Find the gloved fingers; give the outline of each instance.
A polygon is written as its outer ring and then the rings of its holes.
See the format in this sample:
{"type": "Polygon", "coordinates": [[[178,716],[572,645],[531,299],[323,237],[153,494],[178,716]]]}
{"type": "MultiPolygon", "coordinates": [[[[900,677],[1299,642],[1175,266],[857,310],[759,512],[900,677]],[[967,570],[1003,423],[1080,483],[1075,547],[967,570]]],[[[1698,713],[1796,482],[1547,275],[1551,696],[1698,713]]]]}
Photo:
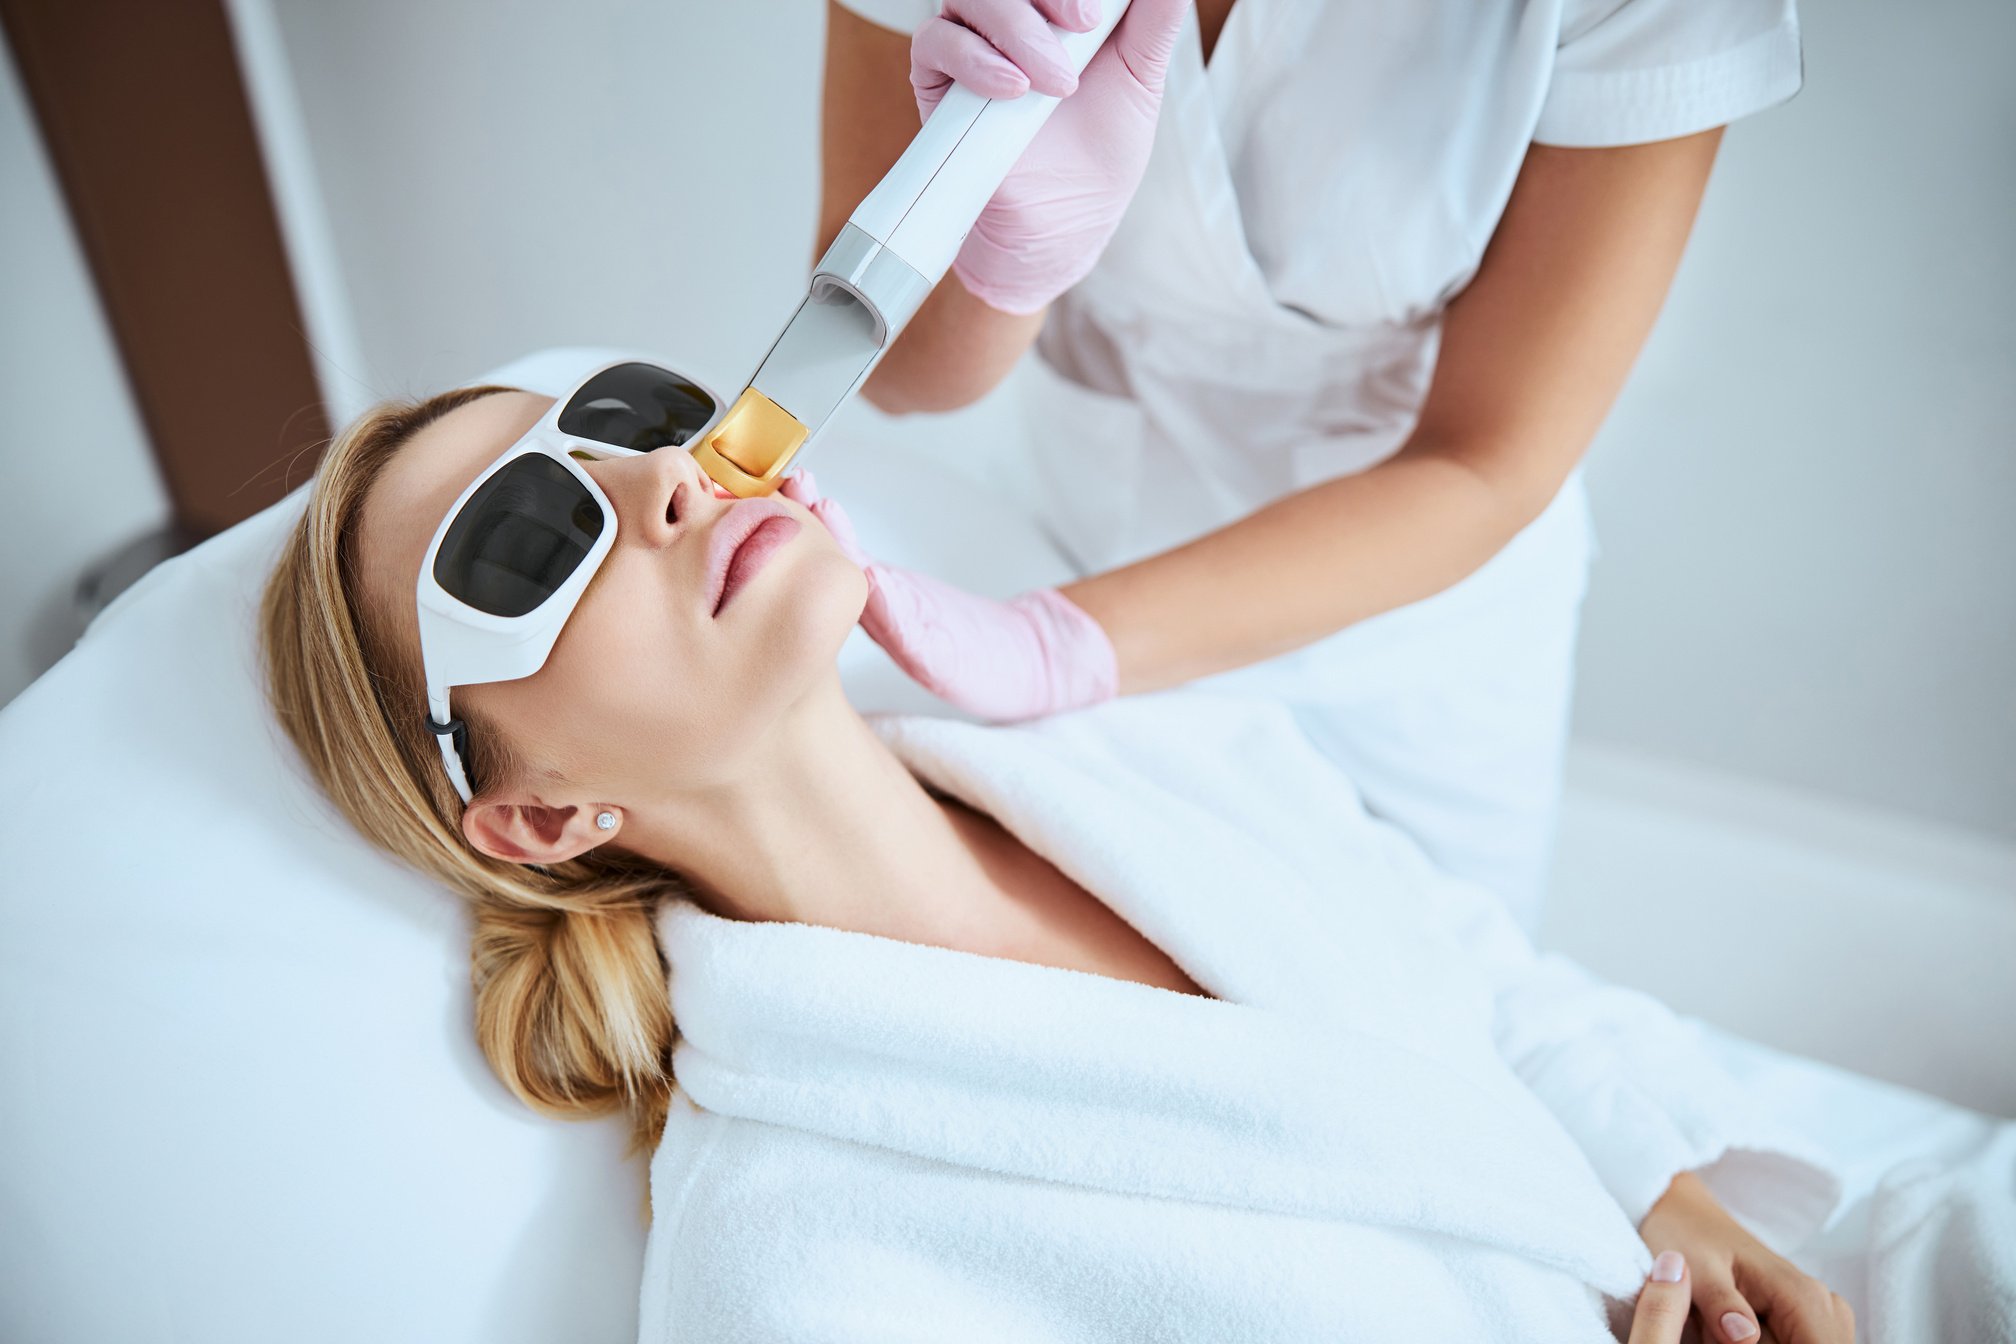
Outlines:
{"type": "Polygon", "coordinates": [[[1095,26],[1103,13],[1103,0],[1030,0],[1048,22],[1073,32],[1085,32],[1095,26]]]}
{"type": "Polygon", "coordinates": [[[829,498],[819,498],[810,507],[810,511],[827,529],[844,554],[854,563],[868,573],[872,584],[874,580],[874,571],[877,567],[859,544],[850,519],[837,501],[829,498]]]}
{"type": "Polygon", "coordinates": [[[1163,87],[1168,63],[1193,0],[1134,0],[1116,28],[1110,43],[1136,79],[1147,89],[1158,92],[1163,87]]]}
{"type": "MultiPolygon", "coordinates": [[[[1038,313],[1093,269],[1138,186],[1152,147],[1167,71],[1189,0],[1135,0],[1117,26],[1116,36],[1097,51],[1076,84],[1079,97],[1068,99],[1039,132],[972,227],[951,267],[966,290],[991,308],[1018,316],[1038,313]]],[[[1010,0],[948,0],[948,16],[987,4],[998,7],[1010,0]]],[[[1034,91],[1045,87],[1015,50],[997,52],[1019,62],[1034,91]]],[[[936,105],[920,83],[917,98],[927,117],[936,105]]],[[[1037,21],[1031,0],[1012,0],[1024,17],[1037,21]]],[[[913,62],[913,81],[921,74],[913,62]]]]}
{"type": "Polygon", "coordinates": [[[809,509],[821,498],[814,475],[807,469],[799,468],[784,475],[779,482],[778,493],[809,509]]]}
{"type": "Polygon", "coordinates": [[[867,571],[871,562],[860,547],[849,517],[837,501],[823,496],[811,471],[801,468],[785,475],[780,482],[778,493],[807,509],[826,527],[842,550],[858,566],[867,571]]]}
{"type": "MultiPolygon", "coordinates": [[[[940,18],[977,35],[1026,78],[1028,89],[1062,98],[1075,90],[1078,76],[1055,34],[1031,0],[947,0],[940,18]]],[[[915,77],[916,42],[913,38],[913,84],[915,77]]],[[[964,83],[964,77],[956,70],[946,71],[964,83]]],[[[962,43],[957,50],[972,51],[962,43]]]]}
{"type": "Polygon", "coordinates": [[[928,21],[916,31],[912,38],[910,79],[922,112],[927,116],[955,80],[987,98],[1016,98],[1028,90],[1028,80],[1021,70],[977,33],[941,16],[928,21]]]}
{"type": "Polygon", "coordinates": [[[860,618],[861,627],[907,676],[931,693],[964,710],[989,719],[1024,717],[1022,702],[1035,690],[1029,665],[1036,652],[1020,636],[1020,621],[999,602],[972,594],[924,574],[879,568],[871,574],[869,595],[860,618]]]}

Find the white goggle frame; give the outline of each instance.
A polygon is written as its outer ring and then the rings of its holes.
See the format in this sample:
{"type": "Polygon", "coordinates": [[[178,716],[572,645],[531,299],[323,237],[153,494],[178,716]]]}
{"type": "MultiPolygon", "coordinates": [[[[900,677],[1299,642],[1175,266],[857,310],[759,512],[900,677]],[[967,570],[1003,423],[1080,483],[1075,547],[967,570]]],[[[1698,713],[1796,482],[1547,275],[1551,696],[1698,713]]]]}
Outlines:
{"type": "Polygon", "coordinates": [[[613,546],[617,532],[617,515],[609,498],[573,455],[578,452],[594,459],[645,455],[642,451],[597,442],[561,432],[558,420],[583,387],[606,370],[638,362],[657,367],[706,393],[715,407],[711,419],[688,440],[696,445],[722,418],[728,406],[708,384],[659,360],[626,357],[597,366],[555,400],[542,419],[506,449],[468,485],[448,509],[427,548],[418,579],[417,598],[421,652],[429,715],[427,729],[436,738],[449,779],[465,804],[472,800],[465,724],[450,716],[450,687],[512,680],[531,675],[543,666],[578,601],[613,546]],[[474,494],[507,463],[527,454],[541,454],[559,463],[582,483],[602,511],[604,525],[584,558],[550,596],[524,615],[505,617],[485,612],[458,599],[440,585],[434,575],[438,553],[453,524],[474,494]]]}

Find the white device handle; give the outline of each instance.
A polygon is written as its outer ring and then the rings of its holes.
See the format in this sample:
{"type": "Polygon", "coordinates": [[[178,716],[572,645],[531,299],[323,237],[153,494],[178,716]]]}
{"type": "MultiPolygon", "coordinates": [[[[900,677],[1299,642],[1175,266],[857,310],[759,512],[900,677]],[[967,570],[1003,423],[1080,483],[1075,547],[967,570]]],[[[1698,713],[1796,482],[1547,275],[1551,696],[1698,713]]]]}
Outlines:
{"type": "MultiPolygon", "coordinates": [[[[1012,99],[989,99],[956,82],[888,173],[854,211],[848,222],[893,252],[932,286],[945,274],[974,222],[1061,99],[1031,91],[1012,99]]],[[[1082,72],[1124,14],[1128,0],[1103,0],[1100,21],[1083,34],[1051,26],[1074,73],[1082,72]]]]}

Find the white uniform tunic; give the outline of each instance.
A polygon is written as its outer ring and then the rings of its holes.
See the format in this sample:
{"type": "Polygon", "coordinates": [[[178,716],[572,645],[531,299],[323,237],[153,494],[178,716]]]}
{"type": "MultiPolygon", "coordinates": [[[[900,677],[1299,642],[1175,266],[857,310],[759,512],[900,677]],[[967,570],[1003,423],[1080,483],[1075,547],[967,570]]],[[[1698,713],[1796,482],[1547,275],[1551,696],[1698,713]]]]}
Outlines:
{"type": "MultiPolygon", "coordinates": [[[[1802,78],[1794,0],[1408,0],[1235,0],[1206,68],[1193,10],[1175,51],[1149,168],[1113,240],[1090,275],[1054,305],[1026,370],[1029,451],[1060,541],[1087,573],[1114,567],[1195,538],[1300,488],[1375,465],[1403,446],[1427,393],[1444,305],[1474,276],[1531,142],[1587,147],[1647,142],[1708,129],[1791,97],[1802,78]]],[[[1439,595],[1360,623],[1300,651],[1205,682],[1273,693],[1293,705],[1310,738],[1351,774],[1375,811],[1409,830],[1438,862],[1501,893],[1530,930],[1536,924],[1558,797],[1577,621],[1593,540],[1579,470],[1546,512],[1478,572],[1439,595]]],[[[907,32],[937,11],[933,0],[840,0],[868,18],[907,32]]],[[[1278,584],[1326,582],[1322,574],[1287,572],[1278,584]]]]}

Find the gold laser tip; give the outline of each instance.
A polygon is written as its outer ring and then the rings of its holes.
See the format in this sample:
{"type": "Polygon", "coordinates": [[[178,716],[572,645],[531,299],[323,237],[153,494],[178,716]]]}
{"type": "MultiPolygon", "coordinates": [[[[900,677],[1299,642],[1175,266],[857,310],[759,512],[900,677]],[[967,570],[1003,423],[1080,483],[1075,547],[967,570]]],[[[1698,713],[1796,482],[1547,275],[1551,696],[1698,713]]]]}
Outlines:
{"type": "Polygon", "coordinates": [[[744,497],[773,494],[808,433],[803,424],[753,386],[746,389],[715,428],[690,450],[708,476],[735,496],[744,497]]]}

